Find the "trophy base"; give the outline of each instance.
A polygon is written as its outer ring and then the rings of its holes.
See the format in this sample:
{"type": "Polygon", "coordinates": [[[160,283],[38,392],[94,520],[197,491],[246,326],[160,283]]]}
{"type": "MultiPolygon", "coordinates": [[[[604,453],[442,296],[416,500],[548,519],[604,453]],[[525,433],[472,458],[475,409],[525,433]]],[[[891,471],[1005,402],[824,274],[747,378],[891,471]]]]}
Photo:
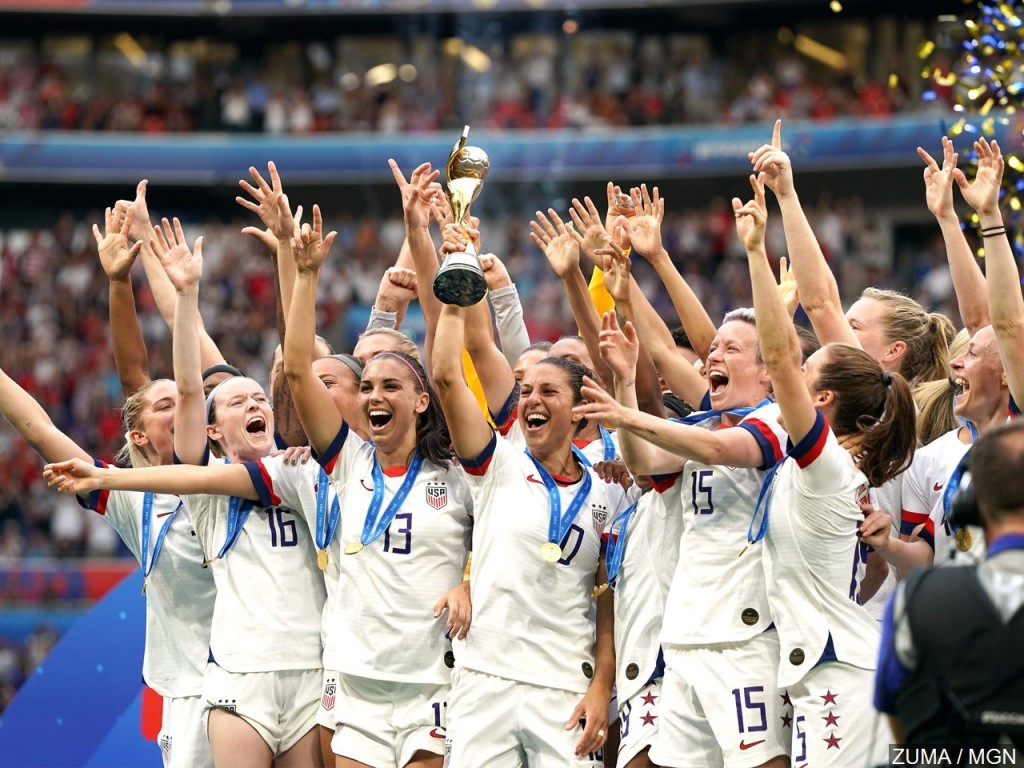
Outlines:
{"type": "Polygon", "coordinates": [[[448,255],[434,278],[432,286],[435,296],[444,304],[467,307],[477,304],[486,294],[487,286],[476,256],[468,253],[453,253],[448,255]]]}

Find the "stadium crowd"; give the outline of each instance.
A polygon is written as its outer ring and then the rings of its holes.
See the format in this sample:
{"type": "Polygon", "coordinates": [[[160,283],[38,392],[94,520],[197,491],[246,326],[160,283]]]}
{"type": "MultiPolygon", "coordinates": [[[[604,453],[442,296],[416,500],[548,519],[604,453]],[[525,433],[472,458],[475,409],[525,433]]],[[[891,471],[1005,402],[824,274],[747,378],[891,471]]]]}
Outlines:
{"type": "Polygon", "coordinates": [[[907,88],[919,88],[913,61],[894,60],[881,72],[876,61],[825,67],[798,54],[791,46],[750,35],[731,38],[729,51],[720,50],[709,37],[698,34],[641,35],[622,31],[579,31],[574,36],[532,35],[473,46],[425,37],[406,44],[395,39],[368,48],[359,38],[342,37],[333,42],[262,46],[259,56],[242,55],[227,41],[154,42],[143,58],[134,61],[99,40],[86,45],[37,47],[28,41],[8,40],[0,43],[0,128],[11,130],[96,130],[153,133],[200,131],[242,131],[275,134],[369,131],[387,134],[448,129],[468,123],[491,129],[570,128],[764,122],[777,115],[824,120],[845,116],[876,116],[948,106],[949,88],[937,90],[935,102],[924,102],[907,88]]]}

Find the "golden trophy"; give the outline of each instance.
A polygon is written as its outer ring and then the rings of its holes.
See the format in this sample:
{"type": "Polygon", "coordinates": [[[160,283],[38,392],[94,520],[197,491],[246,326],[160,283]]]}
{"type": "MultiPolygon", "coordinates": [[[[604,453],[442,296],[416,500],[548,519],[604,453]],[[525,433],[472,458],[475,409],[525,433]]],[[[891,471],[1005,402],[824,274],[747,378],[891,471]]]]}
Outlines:
{"type": "MultiPolygon", "coordinates": [[[[489,169],[488,155],[480,148],[466,145],[470,128],[465,125],[464,132],[450,154],[446,167],[446,193],[455,223],[465,230],[464,215],[478,195],[489,169]]],[[[486,282],[471,239],[467,236],[469,244],[463,253],[450,253],[446,256],[433,281],[433,292],[441,302],[465,307],[476,305],[486,294],[486,282]]]]}

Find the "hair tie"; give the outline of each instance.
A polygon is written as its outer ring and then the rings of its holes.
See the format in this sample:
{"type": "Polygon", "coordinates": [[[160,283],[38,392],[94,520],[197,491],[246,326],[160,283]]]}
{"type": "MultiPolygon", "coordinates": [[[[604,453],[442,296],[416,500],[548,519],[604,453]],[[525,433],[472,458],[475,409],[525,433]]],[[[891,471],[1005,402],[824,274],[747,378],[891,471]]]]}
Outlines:
{"type": "Polygon", "coordinates": [[[376,354],[371,360],[374,359],[385,356],[395,358],[401,362],[410,370],[420,387],[421,391],[426,392],[426,389],[420,376],[410,362],[403,356],[393,351],[383,351],[376,354]]]}
{"type": "Polygon", "coordinates": [[[885,387],[890,387],[893,381],[891,373],[888,371],[884,371],[882,374],[882,382],[885,387]]]}

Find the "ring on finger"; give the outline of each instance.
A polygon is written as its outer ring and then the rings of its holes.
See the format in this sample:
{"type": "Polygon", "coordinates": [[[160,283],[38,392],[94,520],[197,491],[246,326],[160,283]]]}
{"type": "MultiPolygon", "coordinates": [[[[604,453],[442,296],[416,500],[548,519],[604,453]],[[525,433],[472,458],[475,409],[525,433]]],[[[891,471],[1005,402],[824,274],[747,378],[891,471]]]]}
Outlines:
{"type": "Polygon", "coordinates": [[[606,734],[604,730],[603,729],[599,729],[597,733],[598,737],[604,738],[606,734]]]}

